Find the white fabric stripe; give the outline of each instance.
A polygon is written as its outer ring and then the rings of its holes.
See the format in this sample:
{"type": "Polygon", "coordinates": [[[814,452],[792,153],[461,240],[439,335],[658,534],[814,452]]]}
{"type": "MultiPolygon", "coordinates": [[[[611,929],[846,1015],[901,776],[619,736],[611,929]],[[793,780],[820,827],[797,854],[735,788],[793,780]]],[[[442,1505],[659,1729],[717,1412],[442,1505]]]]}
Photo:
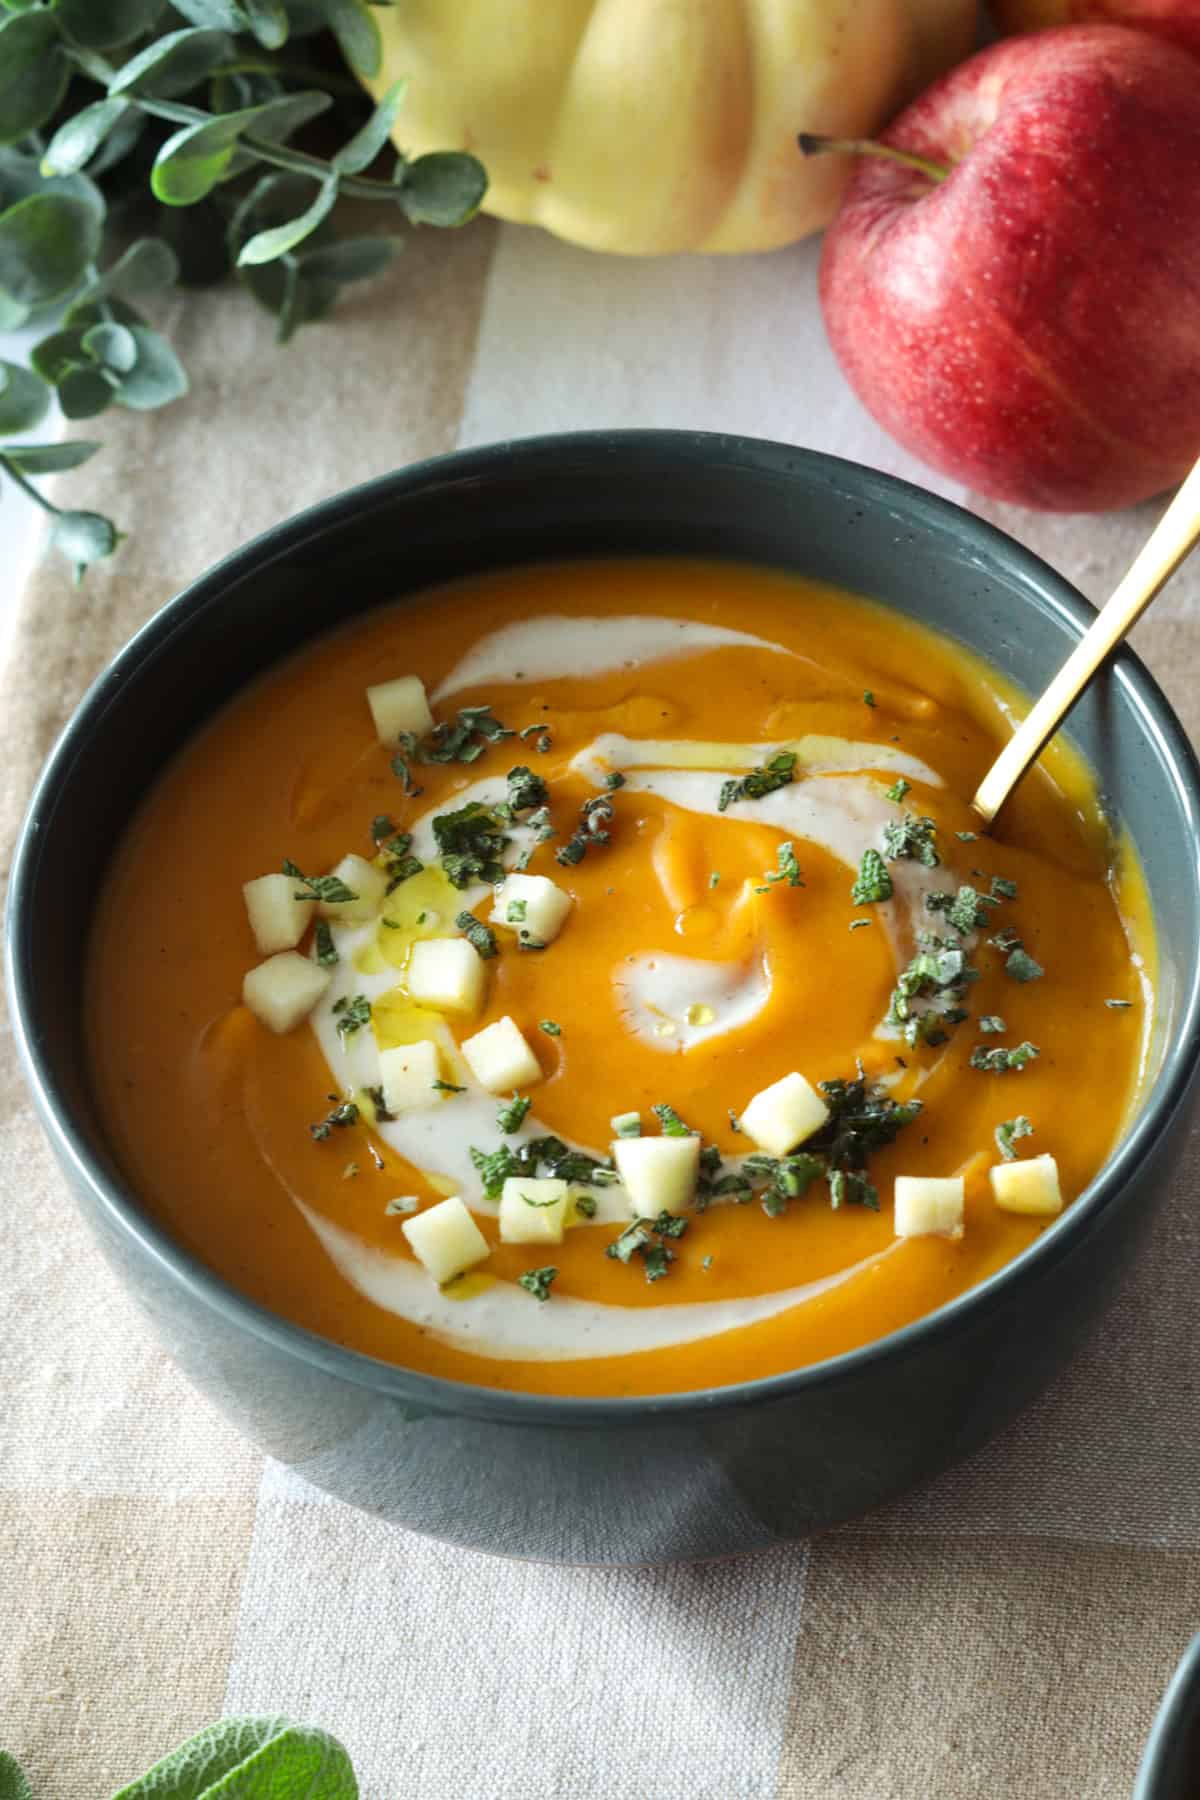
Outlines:
{"type": "Polygon", "coordinates": [[[486,1795],[488,1800],[597,1796],[610,1800],[751,1800],[775,1792],[809,1565],[805,1547],[786,1548],[735,1561],[632,1570],[565,1568],[500,1560],[426,1540],[331,1502],[273,1463],[264,1474],[224,1706],[231,1715],[275,1710],[320,1723],[340,1737],[353,1755],[363,1800],[453,1800],[486,1795]]]}

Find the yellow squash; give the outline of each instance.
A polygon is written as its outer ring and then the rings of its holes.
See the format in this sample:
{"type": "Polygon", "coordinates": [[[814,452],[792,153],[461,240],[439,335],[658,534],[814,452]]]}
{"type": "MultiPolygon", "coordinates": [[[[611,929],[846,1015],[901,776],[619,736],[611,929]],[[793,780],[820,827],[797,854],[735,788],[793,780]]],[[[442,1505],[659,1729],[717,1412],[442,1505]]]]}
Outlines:
{"type": "Polygon", "coordinates": [[[408,0],[377,12],[384,43],[383,69],[371,85],[377,94],[401,77],[410,83],[395,139],[409,153],[460,147],[481,156],[491,181],[484,208],[505,219],[540,224],[569,241],[605,251],[639,254],[697,251],[736,252],[777,248],[821,227],[832,214],[849,170],[841,158],[800,159],[797,131],[859,136],[879,127],[906,98],[970,50],[976,14],[975,0],[408,0]]]}

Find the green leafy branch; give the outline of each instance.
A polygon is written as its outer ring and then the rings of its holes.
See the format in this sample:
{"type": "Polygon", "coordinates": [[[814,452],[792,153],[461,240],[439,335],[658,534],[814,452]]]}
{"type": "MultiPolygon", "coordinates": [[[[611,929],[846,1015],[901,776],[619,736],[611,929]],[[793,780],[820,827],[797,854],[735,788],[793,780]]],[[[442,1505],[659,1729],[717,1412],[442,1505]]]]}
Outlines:
{"type": "MultiPolygon", "coordinates": [[[[113,405],[139,411],[163,406],[187,394],[187,374],[168,340],[139,309],[148,297],[177,285],[204,285],[234,270],[256,300],[276,315],[280,343],[331,311],[343,288],[386,269],[403,242],[393,235],[338,236],[332,217],[341,199],[383,203],[414,225],[459,226],[474,216],[486,190],[486,172],[470,154],[447,150],[409,159],[389,146],[404,98],[404,83],[393,84],[374,108],[344,66],[370,79],[383,62],[379,25],[367,0],[104,0],[0,0],[0,330],[57,315],[55,326],[33,347],[27,366],[0,364],[0,440],[38,428],[54,399],[68,420],[91,419],[113,405]],[[328,155],[310,141],[317,120],[323,139],[341,146],[328,155]]],[[[99,447],[95,442],[24,445],[0,441],[0,472],[52,515],[51,538],[81,574],[87,564],[111,553],[122,536],[102,515],[57,508],[33,485],[37,477],[79,466],[99,447]]]]}
{"type": "MultiPolygon", "coordinates": [[[[282,1800],[302,1794],[309,1800],[358,1800],[358,1787],[348,1754],[338,1740],[319,1728],[296,1725],[281,1717],[226,1719],[196,1734],[137,1779],[121,1788],[112,1800],[282,1800]]],[[[0,1800],[35,1800],[27,1777],[14,1759],[0,1749],[0,1800]]]]}

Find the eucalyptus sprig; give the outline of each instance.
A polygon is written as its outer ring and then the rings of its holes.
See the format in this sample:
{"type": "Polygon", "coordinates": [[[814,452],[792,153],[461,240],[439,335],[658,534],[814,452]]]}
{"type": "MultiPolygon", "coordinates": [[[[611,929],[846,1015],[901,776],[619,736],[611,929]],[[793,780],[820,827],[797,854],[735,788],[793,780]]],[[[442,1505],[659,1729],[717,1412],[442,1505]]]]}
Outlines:
{"type": "MultiPolygon", "coordinates": [[[[402,245],[395,235],[338,236],[333,217],[342,199],[382,202],[412,225],[458,226],[475,215],[488,185],[481,163],[465,152],[433,152],[411,160],[389,146],[404,97],[404,83],[393,84],[373,109],[354,75],[378,76],[383,50],[374,8],[391,0],[72,0],[0,0],[0,330],[53,321],[24,365],[0,363],[0,440],[38,428],[54,400],[71,421],[97,416],[112,405],[148,411],[186,395],[187,375],[171,344],[140,310],[146,299],[175,285],[206,285],[234,269],[257,301],[277,316],[279,342],[329,313],[345,286],[380,273],[402,245]]],[[[101,514],[59,509],[34,486],[37,477],[78,466],[100,447],[95,441],[31,445],[0,441],[0,472],[52,515],[51,539],[81,571],[114,549],[122,536],[101,514]]]]}

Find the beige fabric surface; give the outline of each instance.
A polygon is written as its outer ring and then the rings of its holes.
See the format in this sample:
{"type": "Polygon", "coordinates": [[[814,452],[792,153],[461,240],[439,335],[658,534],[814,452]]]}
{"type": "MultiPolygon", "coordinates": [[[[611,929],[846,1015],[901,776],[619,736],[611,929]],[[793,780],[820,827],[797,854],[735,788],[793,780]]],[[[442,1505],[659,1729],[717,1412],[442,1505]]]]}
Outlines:
{"type": "MultiPolygon", "coordinates": [[[[21,1088],[6,1025],[0,1054],[0,1742],[27,1762],[38,1800],[97,1800],[221,1711],[286,1711],[337,1731],[353,1753],[367,1800],[574,1796],[614,1799],[912,1800],[1011,1795],[1030,1800],[1115,1800],[1126,1795],[1158,1697],[1200,1616],[1200,1336],[1195,1327],[1200,1149],[1160,1212],[1148,1248],[1087,1353],[1005,1437],[928,1489],[824,1540],[714,1567],[594,1571],[514,1566],[432,1544],[341,1507],[261,1457],[188,1388],[109,1276],[68,1203],[21,1088]]],[[[112,510],[131,540],[78,591],[53,563],[40,565],[19,602],[0,715],[0,841],[5,863],[31,780],[63,719],[105,660],[174,589],[249,535],[314,499],[428,452],[536,430],[635,423],[742,430],[828,448],[930,483],[864,416],[840,380],[820,332],[813,246],[754,260],[635,263],[592,257],[533,233],[481,223],[458,235],[415,235],[392,275],[279,353],[268,320],[237,292],[190,297],[170,325],[193,378],[191,398],[165,413],[104,419],[105,454],[63,486],[72,501],[112,510]]],[[[1056,520],[979,506],[1100,598],[1149,527],[1155,509],[1104,520],[1056,520]]],[[[1193,732],[1200,729],[1200,571],[1189,572],[1165,595],[1138,640],[1193,732]]]]}

